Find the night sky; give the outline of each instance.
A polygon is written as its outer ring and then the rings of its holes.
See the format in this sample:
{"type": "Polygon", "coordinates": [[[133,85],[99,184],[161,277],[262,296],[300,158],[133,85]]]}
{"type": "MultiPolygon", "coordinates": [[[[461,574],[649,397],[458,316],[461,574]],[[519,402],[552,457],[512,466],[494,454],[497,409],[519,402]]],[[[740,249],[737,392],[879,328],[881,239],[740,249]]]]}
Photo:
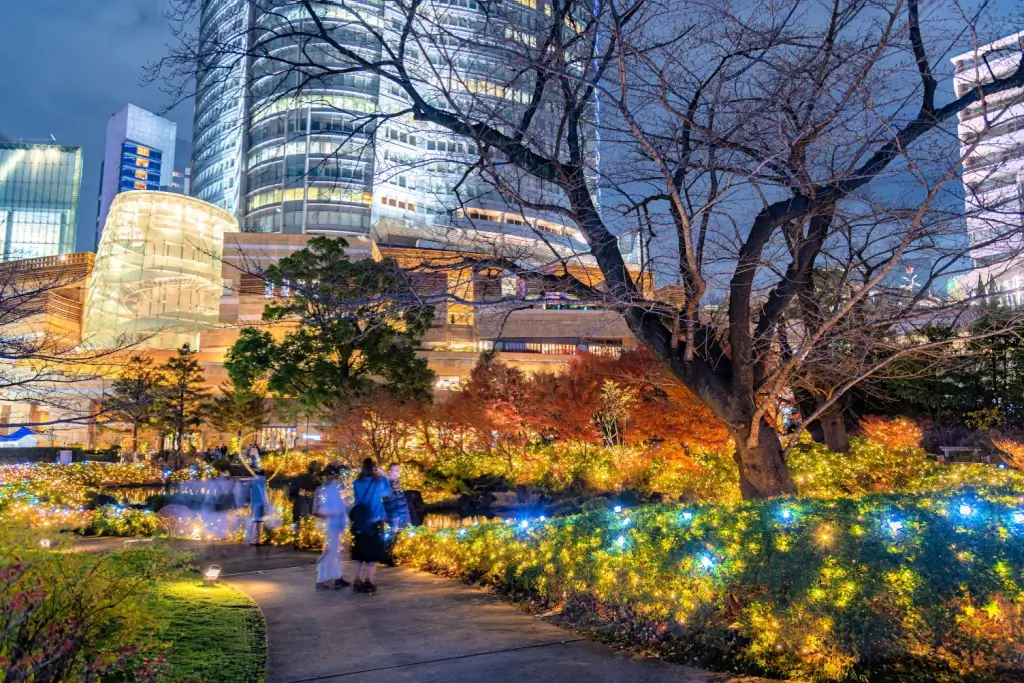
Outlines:
{"type": "MultiPolygon", "coordinates": [[[[166,53],[166,46],[172,39],[167,21],[162,14],[167,0],[0,0],[0,24],[4,38],[0,42],[0,64],[4,64],[0,84],[0,133],[15,140],[48,141],[51,133],[59,143],[83,147],[83,177],[78,216],[77,251],[93,250],[99,180],[106,126],[109,117],[128,102],[159,113],[166,102],[157,85],[141,85],[142,67],[166,53]]],[[[167,116],[178,124],[178,137],[191,139],[191,104],[176,108],[167,116]]]]}

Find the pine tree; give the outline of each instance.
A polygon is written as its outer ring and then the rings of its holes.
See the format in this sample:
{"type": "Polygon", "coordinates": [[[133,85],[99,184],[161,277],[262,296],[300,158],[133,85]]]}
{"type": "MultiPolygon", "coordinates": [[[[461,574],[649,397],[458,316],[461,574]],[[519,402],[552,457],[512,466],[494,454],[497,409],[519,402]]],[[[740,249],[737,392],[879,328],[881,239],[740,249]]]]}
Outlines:
{"type": "Polygon", "coordinates": [[[199,427],[207,413],[206,399],[209,393],[205,386],[202,368],[189,345],[185,344],[178,351],[178,355],[169,359],[162,369],[166,378],[166,388],[157,405],[159,423],[174,435],[174,450],[176,455],[180,455],[183,449],[184,436],[189,429],[199,427]]]}
{"type": "Polygon", "coordinates": [[[138,447],[138,435],[140,428],[152,422],[157,412],[157,405],[165,385],[165,379],[159,368],[155,367],[151,358],[134,355],[129,360],[119,378],[113,382],[110,394],[105,397],[102,404],[103,412],[113,421],[128,423],[132,425],[131,452],[136,455],[138,447]]]}
{"type": "Polygon", "coordinates": [[[246,432],[257,432],[265,426],[268,420],[264,393],[256,391],[239,391],[230,383],[224,383],[220,389],[220,393],[214,397],[209,406],[209,423],[222,432],[232,434],[239,438],[239,443],[246,432]]]}

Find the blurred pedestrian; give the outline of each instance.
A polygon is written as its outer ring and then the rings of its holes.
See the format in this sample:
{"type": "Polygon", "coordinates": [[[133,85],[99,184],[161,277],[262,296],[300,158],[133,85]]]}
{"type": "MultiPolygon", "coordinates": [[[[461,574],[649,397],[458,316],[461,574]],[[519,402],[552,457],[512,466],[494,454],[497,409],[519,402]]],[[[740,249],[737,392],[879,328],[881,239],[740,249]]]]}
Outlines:
{"type": "Polygon", "coordinates": [[[351,584],[342,578],[342,538],[347,525],[346,505],[344,499],[344,486],[341,469],[335,465],[330,465],[323,470],[324,483],[317,488],[313,497],[312,512],[317,518],[323,521],[325,540],[321,556],[317,562],[316,591],[323,591],[331,588],[340,589],[351,584]]]}
{"type": "Polygon", "coordinates": [[[262,546],[263,529],[266,517],[270,508],[266,480],[262,469],[254,469],[255,476],[251,483],[250,494],[251,525],[250,530],[249,545],[262,546]]]}

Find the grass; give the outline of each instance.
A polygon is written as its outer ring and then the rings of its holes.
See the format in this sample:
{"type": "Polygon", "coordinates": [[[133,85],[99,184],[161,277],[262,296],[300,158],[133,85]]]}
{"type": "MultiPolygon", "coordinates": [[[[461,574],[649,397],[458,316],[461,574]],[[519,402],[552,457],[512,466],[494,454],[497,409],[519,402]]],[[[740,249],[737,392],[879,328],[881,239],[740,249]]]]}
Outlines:
{"type": "Polygon", "coordinates": [[[266,636],[264,618],[257,605],[241,592],[223,584],[204,588],[199,574],[187,573],[175,580],[160,582],[153,590],[139,596],[140,607],[157,626],[152,635],[157,644],[157,653],[163,654],[171,668],[169,681],[185,683],[263,683],[265,674],[266,636]]]}

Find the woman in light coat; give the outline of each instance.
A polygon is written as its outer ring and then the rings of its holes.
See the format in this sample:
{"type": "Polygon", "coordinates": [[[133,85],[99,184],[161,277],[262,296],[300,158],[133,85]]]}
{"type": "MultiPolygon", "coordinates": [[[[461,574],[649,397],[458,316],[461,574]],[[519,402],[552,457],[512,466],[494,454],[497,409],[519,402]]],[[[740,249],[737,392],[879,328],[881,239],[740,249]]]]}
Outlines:
{"type": "Polygon", "coordinates": [[[351,584],[342,578],[342,538],[347,526],[347,507],[345,503],[341,469],[335,465],[330,465],[323,470],[324,483],[315,490],[313,504],[313,515],[323,521],[325,538],[323,550],[317,564],[316,591],[323,591],[331,588],[340,589],[351,584]]]}

